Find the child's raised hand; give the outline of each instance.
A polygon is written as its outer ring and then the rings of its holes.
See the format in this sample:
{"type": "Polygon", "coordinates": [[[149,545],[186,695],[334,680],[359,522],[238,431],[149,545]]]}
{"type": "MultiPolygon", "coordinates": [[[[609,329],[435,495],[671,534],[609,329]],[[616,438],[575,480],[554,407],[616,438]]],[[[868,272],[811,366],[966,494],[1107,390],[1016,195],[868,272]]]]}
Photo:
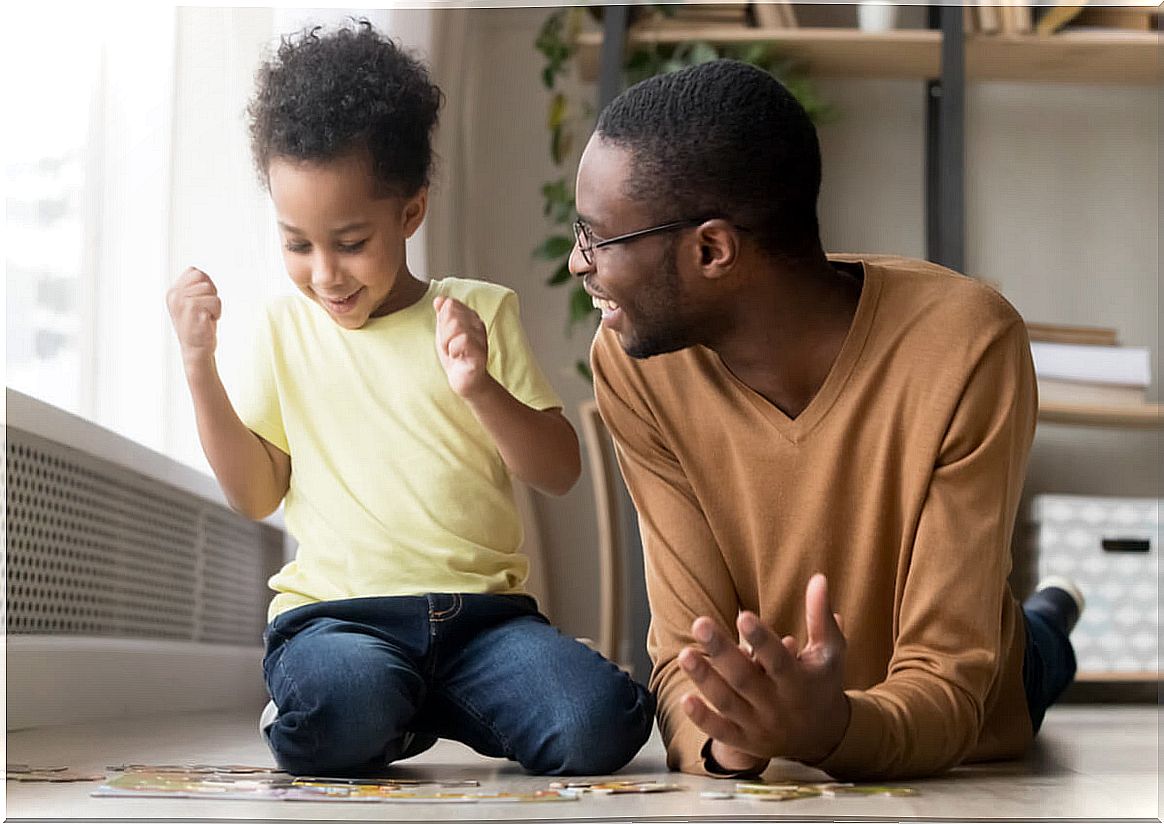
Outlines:
{"type": "Polygon", "coordinates": [[[214,284],[208,275],[197,268],[188,267],[167,292],[166,301],[180,345],[183,359],[186,363],[213,356],[216,346],[216,324],[221,315],[221,302],[214,284]]]}
{"type": "Polygon", "coordinates": [[[456,299],[439,296],[432,301],[436,314],[436,347],[441,364],[445,371],[452,389],[460,396],[467,398],[487,383],[488,379],[487,365],[488,343],[486,327],[475,311],[456,299]]]}

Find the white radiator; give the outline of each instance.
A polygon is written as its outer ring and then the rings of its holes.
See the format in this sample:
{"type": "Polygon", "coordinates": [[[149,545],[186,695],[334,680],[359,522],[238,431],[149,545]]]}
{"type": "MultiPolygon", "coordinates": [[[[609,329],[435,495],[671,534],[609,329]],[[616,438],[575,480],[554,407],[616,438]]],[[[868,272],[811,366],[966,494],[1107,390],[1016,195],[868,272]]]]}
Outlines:
{"type": "Polygon", "coordinates": [[[277,521],[255,523],[229,510],[213,479],[84,420],[7,389],[5,518],[7,728],[136,714],[262,705],[265,696],[261,675],[261,638],[269,596],[266,581],[284,558],[284,534],[277,521]]]}

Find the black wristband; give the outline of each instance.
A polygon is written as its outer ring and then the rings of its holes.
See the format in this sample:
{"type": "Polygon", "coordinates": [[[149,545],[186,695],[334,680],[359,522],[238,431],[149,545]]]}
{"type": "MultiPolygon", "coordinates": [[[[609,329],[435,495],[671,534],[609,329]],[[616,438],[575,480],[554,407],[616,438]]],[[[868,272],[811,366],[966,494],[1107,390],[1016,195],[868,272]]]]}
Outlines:
{"type": "Polygon", "coordinates": [[[708,738],[700,751],[705,770],[710,774],[717,777],[734,778],[754,778],[762,774],[767,765],[749,770],[737,771],[727,770],[715,760],[711,752],[712,739],[708,738]]]}

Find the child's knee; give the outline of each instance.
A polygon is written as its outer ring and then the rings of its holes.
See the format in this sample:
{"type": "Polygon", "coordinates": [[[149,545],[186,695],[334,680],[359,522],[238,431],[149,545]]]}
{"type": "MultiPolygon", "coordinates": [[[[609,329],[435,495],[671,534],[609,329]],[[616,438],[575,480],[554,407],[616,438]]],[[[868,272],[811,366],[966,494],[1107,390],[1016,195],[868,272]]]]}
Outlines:
{"type": "Polygon", "coordinates": [[[536,773],[564,775],[600,775],[616,772],[630,762],[649,738],[654,720],[655,700],[649,692],[625,675],[619,681],[602,690],[594,690],[566,702],[559,712],[553,713],[550,733],[529,763],[522,763],[526,768],[536,773]]]}
{"type": "Polygon", "coordinates": [[[351,684],[334,683],[306,698],[286,699],[275,722],[266,731],[268,742],[281,769],[296,775],[334,775],[355,774],[373,767],[383,767],[393,758],[392,743],[400,740],[412,713],[412,705],[405,701],[394,701],[382,692],[377,702],[369,701],[358,687],[354,691],[351,684]]]}

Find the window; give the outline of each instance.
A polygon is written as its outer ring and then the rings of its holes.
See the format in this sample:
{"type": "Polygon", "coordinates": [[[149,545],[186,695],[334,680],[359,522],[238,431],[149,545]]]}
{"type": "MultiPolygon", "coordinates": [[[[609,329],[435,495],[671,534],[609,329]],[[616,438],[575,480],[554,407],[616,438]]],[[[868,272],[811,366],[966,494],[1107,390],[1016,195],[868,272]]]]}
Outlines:
{"type": "Polygon", "coordinates": [[[63,25],[58,19],[53,26],[53,52],[71,55],[69,61],[43,60],[44,41],[37,37],[11,37],[5,48],[6,104],[10,128],[6,130],[6,327],[7,383],[14,388],[81,415],[91,411],[87,379],[93,354],[87,329],[91,326],[91,299],[85,282],[92,273],[90,249],[92,241],[92,210],[89,198],[94,183],[90,152],[100,48],[82,27],[63,25]],[[10,78],[35,75],[36,83],[13,83],[10,78]]]}

